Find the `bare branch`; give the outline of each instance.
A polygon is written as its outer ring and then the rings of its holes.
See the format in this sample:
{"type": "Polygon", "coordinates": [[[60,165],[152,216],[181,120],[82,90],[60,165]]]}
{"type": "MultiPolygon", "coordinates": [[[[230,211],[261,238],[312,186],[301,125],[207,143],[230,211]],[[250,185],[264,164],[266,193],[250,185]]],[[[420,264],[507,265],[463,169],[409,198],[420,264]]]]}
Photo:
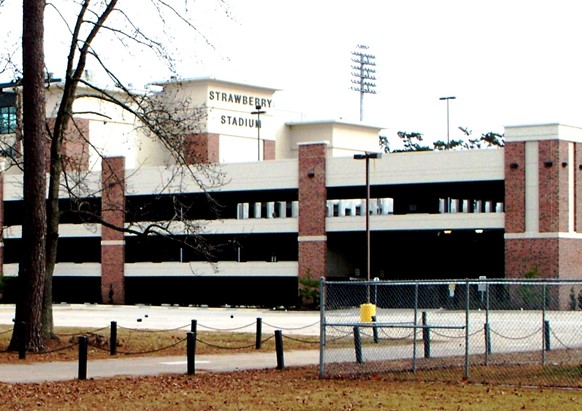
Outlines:
{"type": "Polygon", "coordinates": [[[180,13],[173,7],[166,2],[162,0],[152,0],[152,2],[156,8],[158,8],[160,18],[162,18],[161,8],[157,7],[157,3],[159,3],[170,11],[190,28],[198,34],[205,40],[206,44],[214,49],[214,46],[210,42],[207,37],[204,36],[189,20],[185,19],[181,13],[180,13]]]}

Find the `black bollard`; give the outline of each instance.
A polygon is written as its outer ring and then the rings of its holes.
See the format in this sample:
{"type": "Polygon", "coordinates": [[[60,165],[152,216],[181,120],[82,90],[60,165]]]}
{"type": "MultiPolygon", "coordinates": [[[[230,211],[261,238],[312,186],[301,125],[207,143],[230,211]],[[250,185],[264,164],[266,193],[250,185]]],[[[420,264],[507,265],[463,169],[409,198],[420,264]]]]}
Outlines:
{"type": "MultiPolygon", "coordinates": [[[[372,327],[373,331],[373,337],[374,343],[378,344],[379,342],[378,329],[377,325],[372,327]]],[[[377,321],[376,315],[371,317],[373,323],[376,323],[377,321]]]]}
{"type": "Polygon", "coordinates": [[[544,333],[545,351],[551,351],[551,334],[550,323],[547,319],[544,322],[544,333]]]}
{"type": "Polygon", "coordinates": [[[276,330],[275,333],[276,350],[277,364],[277,369],[280,370],[284,369],[284,359],[283,344],[282,331],[280,330],[276,330]]]}
{"type": "Polygon", "coordinates": [[[193,319],[192,321],[191,319],[191,332],[196,333],[197,331],[197,320],[193,319]]]}
{"type": "Polygon", "coordinates": [[[195,375],[195,362],[196,340],[196,332],[188,332],[187,335],[187,375],[195,375]]]}
{"type": "Polygon", "coordinates": [[[354,343],[356,359],[356,362],[360,364],[363,363],[362,346],[361,340],[360,331],[359,327],[355,326],[354,327],[353,329],[354,333],[354,343]]]}
{"type": "Polygon", "coordinates": [[[257,318],[256,327],[256,339],[255,348],[260,351],[262,344],[262,318],[257,318]]]}
{"type": "Polygon", "coordinates": [[[422,333],[424,349],[424,357],[426,358],[430,358],[431,356],[430,341],[430,329],[427,325],[427,314],[424,310],[424,312],[422,312],[422,319],[423,331],[422,333]]]}
{"type": "Polygon", "coordinates": [[[117,322],[115,321],[111,321],[110,328],[110,355],[116,355],[117,353],[117,322]]]}
{"type": "Polygon", "coordinates": [[[18,347],[19,359],[25,359],[26,357],[26,348],[27,344],[26,333],[26,322],[20,322],[16,324],[17,328],[18,338],[18,347]]]}
{"type": "Polygon", "coordinates": [[[79,339],[79,349],[78,362],[79,360],[78,369],[78,380],[86,380],[87,376],[87,366],[88,338],[85,336],[81,336],[79,339]]]}
{"type": "Polygon", "coordinates": [[[491,354],[492,353],[491,336],[490,324],[485,322],[484,326],[485,344],[487,354],[491,354]]]}

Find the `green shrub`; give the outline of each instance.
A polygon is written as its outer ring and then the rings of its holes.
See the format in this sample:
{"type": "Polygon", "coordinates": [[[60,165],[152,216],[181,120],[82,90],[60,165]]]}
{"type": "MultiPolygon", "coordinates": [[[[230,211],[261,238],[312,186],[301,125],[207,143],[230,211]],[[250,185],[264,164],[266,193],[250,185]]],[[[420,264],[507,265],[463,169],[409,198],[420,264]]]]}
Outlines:
{"type": "Polygon", "coordinates": [[[299,277],[299,305],[303,308],[310,309],[314,309],[319,307],[320,299],[320,282],[318,279],[314,279],[309,269],[305,275],[299,277]]]}
{"type": "MultiPolygon", "coordinates": [[[[544,291],[542,285],[524,285],[519,287],[519,293],[521,297],[521,302],[522,308],[527,309],[542,309],[544,301],[543,300],[544,291]]],[[[524,274],[525,279],[535,279],[540,278],[539,270],[537,266],[531,266],[524,274]]],[[[545,304],[547,308],[549,300],[549,295],[546,295],[546,299],[545,304]]]]}

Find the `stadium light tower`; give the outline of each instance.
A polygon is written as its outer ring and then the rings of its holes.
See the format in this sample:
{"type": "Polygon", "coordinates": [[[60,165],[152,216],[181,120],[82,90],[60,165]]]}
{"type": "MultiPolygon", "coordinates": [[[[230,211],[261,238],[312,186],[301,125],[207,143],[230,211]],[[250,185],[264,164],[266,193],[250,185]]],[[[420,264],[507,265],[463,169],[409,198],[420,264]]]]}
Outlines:
{"type": "Polygon", "coordinates": [[[357,50],[352,53],[352,61],[353,63],[351,67],[354,71],[351,73],[354,78],[351,82],[355,84],[351,89],[360,93],[360,121],[363,121],[363,104],[364,94],[376,94],[374,81],[376,80],[374,67],[375,65],[375,56],[367,52],[369,47],[364,45],[357,45],[357,50]]]}

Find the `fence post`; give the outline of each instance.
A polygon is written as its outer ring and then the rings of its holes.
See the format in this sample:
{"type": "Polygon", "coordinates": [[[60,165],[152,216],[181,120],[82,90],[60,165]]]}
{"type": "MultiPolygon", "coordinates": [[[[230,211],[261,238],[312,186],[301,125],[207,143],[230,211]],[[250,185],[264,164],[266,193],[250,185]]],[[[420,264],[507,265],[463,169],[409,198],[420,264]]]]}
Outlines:
{"type": "Polygon", "coordinates": [[[319,370],[319,377],[323,377],[325,372],[325,364],[324,359],[326,339],[326,311],[325,311],[327,302],[326,299],[326,292],[325,277],[321,276],[320,281],[319,289],[320,295],[320,343],[319,349],[320,353],[319,370]]]}
{"type": "Polygon", "coordinates": [[[486,302],[486,310],[485,317],[486,315],[485,324],[485,365],[489,365],[489,356],[492,352],[491,337],[491,333],[489,315],[490,313],[489,284],[486,284],[485,294],[486,302]]]}
{"type": "Polygon", "coordinates": [[[187,375],[195,375],[195,362],[196,340],[196,332],[188,332],[187,335],[187,375]]]}
{"type": "Polygon", "coordinates": [[[197,331],[197,321],[196,319],[192,319],[191,322],[191,332],[196,333],[197,331]]]}
{"type": "Polygon", "coordinates": [[[19,343],[18,346],[19,359],[25,359],[26,357],[26,348],[27,344],[26,337],[26,322],[23,322],[23,321],[16,324],[17,328],[18,338],[19,343]]]}
{"type": "Polygon", "coordinates": [[[262,344],[262,318],[258,317],[260,318],[257,318],[256,327],[256,339],[255,348],[260,351],[262,344]]]}
{"type": "Polygon", "coordinates": [[[542,289],[542,303],[541,301],[542,307],[542,347],[541,351],[542,361],[542,365],[545,366],[546,360],[546,353],[548,346],[548,339],[546,333],[549,327],[547,327],[546,314],[546,284],[543,284],[542,289]]]}
{"type": "Polygon", "coordinates": [[[418,320],[418,300],[419,286],[418,282],[415,282],[414,303],[414,323],[413,334],[414,332],[413,341],[413,359],[412,370],[415,374],[417,368],[416,364],[417,356],[417,342],[418,320]]]}
{"type": "Polygon", "coordinates": [[[79,338],[78,369],[78,380],[86,380],[87,376],[87,361],[88,341],[88,337],[84,336],[79,337],[79,338]]]}
{"type": "Polygon", "coordinates": [[[430,336],[430,329],[427,325],[427,312],[423,310],[422,315],[422,321],[423,329],[422,333],[424,349],[424,356],[425,358],[429,358],[431,357],[430,336]]]}
{"type": "Polygon", "coordinates": [[[358,326],[354,326],[353,328],[354,336],[354,343],[356,359],[356,362],[360,364],[363,363],[362,346],[361,341],[360,330],[358,326]]]}
{"type": "MultiPolygon", "coordinates": [[[[379,343],[378,328],[375,324],[372,328],[373,332],[373,337],[374,343],[378,344],[379,343]]],[[[376,316],[372,316],[371,318],[373,323],[376,323],[377,320],[376,316]]]]}
{"type": "Polygon", "coordinates": [[[282,331],[280,330],[276,330],[275,333],[276,351],[277,365],[277,369],[280,370],[284,369],[284,361],[283,346],[282,331]]]}
{"type": "Polygon", "coordinates": [[[465,284],[466,287],[465,292],[465,299],[466,297],[465,304],[465,368],[464,375],[465,379],[469,379],[469,356],[470,350],[469,346],[470,340],[469,341],[470,333],[470,283],[468,279],[465,284]]]}
{"type": "Polygon", "coordinates": [[[111,321],[110,328],[110,355],[116,355],[117,353],[117,322],[115,321],[111,321]]]}

